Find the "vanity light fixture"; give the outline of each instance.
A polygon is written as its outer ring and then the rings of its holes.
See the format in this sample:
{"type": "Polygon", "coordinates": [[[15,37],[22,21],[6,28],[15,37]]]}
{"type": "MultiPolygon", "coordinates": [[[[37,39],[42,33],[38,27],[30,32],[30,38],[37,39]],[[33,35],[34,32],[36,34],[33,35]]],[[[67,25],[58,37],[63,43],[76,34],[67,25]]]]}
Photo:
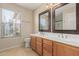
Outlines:
{"type": "Polygon", "coordinates": [[[55,3],[47,3],[47,7],[46,5],[47,8],[52,8],[54,4],[55,3]]]}
{"type": "Polygon", "coordinates": [[[52,8],[59,4],[60,3],[47,3],[47,7],[46,5],[47,8],[52,8]]]}

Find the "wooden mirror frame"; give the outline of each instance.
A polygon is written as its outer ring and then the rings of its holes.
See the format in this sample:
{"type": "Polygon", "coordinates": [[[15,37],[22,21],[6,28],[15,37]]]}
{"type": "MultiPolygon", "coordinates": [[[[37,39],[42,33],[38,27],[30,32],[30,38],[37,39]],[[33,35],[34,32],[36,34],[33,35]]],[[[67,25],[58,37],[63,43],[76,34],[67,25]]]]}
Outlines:
{"type": "Polygon", "coordinates": [[[44,32],[51,32],[51,14],[50,10],[48,10],[41,12],[39,15],[39,31],[44,32]],[[46,13],[48,12],[48,23],[49,27],[48,25],[48,30],[46,30],[40,29],[40,16],[46,13]]]}
{"type": "Polygon", "coordinates": [[[79,34],[79,3],[76,3],[76,30],[55,30],[55,11],[56,9],[61,7],[69,3],[61,3],[59,4],[52,9],[52,29],[54,33],[59,33],[72,34],[79,34]]]}

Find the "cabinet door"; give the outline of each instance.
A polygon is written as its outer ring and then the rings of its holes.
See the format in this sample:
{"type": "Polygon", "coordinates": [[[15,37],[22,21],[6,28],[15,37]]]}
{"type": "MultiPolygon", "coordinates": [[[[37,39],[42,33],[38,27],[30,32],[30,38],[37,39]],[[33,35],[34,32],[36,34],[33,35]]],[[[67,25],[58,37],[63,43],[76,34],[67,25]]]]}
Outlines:
{"type": "Polygon", "coordinates": [[[46,56],[52,56],[52,41],[44,39],[43,40],[43,55],[46,56]]]}
{"type": "Polygon", "coordinates": [[[31,48],[34,50],[36,50],[36,37],[32,36],[31,37],[31,48]]]}
{"type": "Polygon", "coordinates": [[[36,48],[37,53],[40,55],[42,55],[42,46],[43,48],[42,42],[42,38],[38,37],[37,36],[36,48]]]}
{"type": "Polygon", "coordinates": [[[79,56],[79,48],[74,47],[60,43],[54,42],[54,51],[53,51],[55,56],[79,56]]]}

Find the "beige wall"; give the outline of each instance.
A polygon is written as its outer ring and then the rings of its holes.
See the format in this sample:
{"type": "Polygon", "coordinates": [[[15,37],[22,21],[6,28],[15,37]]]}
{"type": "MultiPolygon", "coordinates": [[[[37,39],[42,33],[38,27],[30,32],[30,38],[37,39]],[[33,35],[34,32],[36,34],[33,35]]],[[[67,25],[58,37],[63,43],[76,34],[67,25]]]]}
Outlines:
{"type": "Polygon", "coordinates": [[[13,47],[18,45],[22,43],[23,41],[24,36],[25,37],[29,37],[29,34],[33,32],[33,27],[32,23],[33,25],[32,17],[33,15],[31,10],[27,9],[24,8],[16,4],[0,4],[0,9],[1,7],[4,8],[9,9],[14,11],[17,12],[21,13],[21,22],[22,20],[21,27],[21,37],[17,37],[9,38],[0,38],[0,50],[1,50],[12,47],[13,45],[13,47]]]}

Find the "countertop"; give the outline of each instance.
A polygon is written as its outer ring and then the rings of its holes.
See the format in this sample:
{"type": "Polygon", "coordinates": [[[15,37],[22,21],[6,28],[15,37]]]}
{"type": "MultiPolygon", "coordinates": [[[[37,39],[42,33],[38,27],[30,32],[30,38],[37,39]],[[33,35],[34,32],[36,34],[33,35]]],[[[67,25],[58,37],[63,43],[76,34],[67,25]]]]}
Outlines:
{"type": "Polygon", "coordinates": [[[67,39],[63,38],[57,37],[44,35],[40,34],[31,34],[31,36],[41,37],[46,39],[58,42],[66,44],[71,45],[75,47],[78,47],[79,49],[79,41],[75,40],[76,39],[72,39],[66,38],[67,39]]]}

